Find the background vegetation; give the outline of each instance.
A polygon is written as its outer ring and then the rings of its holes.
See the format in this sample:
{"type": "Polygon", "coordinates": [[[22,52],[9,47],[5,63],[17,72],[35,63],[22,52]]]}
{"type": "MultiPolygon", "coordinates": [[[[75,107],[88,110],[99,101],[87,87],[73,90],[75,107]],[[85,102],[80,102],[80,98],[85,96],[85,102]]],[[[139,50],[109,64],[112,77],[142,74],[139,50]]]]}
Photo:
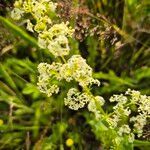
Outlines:
{"type": "MultiPolygon", "coordinates": [[[[33,35],[24,30],[21,24],[13,22],[10,17],[10,12],[13,7],[13,1],[7,0],[0,0],[0,15],[9,19],[0,18],[0,149],[17,150],[24,149],[28,150],[33,149],[37,150],[62,149],[70,149],[65,143],[68,138],[71,138],[74,142],[72,149],[96,150],[101,149],[101,144],[99,141],[99,136],[100,130],[98,125],[93,122],[89,123],[92,117],[84,108],[78,112],[70,110],[63,105],[63,98],[69,85],[64,85],[62,94],[57,95],[53,97],[48,98],[38,90],[36,85],[37,81],[37,65],[41,62],[51,62],[54,58],[45,50],[40,50],[33,35]]],[[[58,4],[58,10],[59,16],[62,21],[70,21],[76,30],[75,31],[74,40],[71,41],[72,45],[73,53],[77,53],[78,48],[82,56],[87,59],[88,64],[94,69],[94,77],[101,81],[101,86],[92,89],[93,93],[101,95],[107,100],[113,94],[124,92],[129,88],[138,90],[145,94],[150,95],[150,35],[150,0],[105,0],[57,0],[58,4]]],[[[149,140],[150,136],[150,126],[145,126],[145,136],[142,140],[149,140]]],[[[109,110],[113,107],[107,102],[109,110]]],[[[149,146],[140,148],[146,150],[149,146]]]]}

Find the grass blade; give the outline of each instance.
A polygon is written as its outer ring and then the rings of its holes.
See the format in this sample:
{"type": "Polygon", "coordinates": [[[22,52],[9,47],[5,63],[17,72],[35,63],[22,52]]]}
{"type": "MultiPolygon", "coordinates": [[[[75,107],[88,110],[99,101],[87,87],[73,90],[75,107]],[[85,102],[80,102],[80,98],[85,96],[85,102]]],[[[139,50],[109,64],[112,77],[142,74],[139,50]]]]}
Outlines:
{"type": "Polygon", "coordinates": [[[14,34],[19,36],[23,39],[29,43],[33,46],[38,47],[37,41],[31,36],[28,34],[22,29],[11,22],[7,19],[1,16],[0,15],[0,20],[7,28],[12,30],[14,33],[14,34]]]}

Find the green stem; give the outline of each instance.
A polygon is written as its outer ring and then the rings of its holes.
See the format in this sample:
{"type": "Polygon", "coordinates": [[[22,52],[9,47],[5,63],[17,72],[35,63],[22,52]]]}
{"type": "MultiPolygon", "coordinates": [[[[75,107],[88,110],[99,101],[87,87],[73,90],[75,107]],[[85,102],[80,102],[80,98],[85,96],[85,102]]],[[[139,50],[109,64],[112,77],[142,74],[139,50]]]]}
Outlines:
{"type": "Polygon", "coordinates": [[[67,63],[66,58],[65,60],[64,56],[61,56],[62,59],[64,63],[67,63]]]}
{"type": "Polygon", "coordinates": [[[96,100],[95,98],[88,87],[84,87],[84,91],[89,94],[92,98],[92,100],[93,98],[96,104],[98,110],[99,109],[101,113],[105,116],[106,116],[106,114],[104,110],[103,109],[96,100]]]}
{"type": "Polygon", "coordinates": [[[150,146],[150,142],[148,141],[135,140],[134,139],[134,144],[133,142],[134,146],[150,146]]]}

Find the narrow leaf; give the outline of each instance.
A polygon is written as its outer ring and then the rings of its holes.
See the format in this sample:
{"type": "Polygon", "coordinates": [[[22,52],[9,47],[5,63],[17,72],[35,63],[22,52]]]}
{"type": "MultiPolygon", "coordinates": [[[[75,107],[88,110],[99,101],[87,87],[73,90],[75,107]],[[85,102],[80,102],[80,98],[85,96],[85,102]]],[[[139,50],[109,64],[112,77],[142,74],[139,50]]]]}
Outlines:
{"type": "Polygon", "coordinates": [[[1,16],[0,17],[0,21],[7,27],[9,28],[7,29],[11,29],[14,33],[15,34],[19,36],[32,45],[36,47],[38,47],[37,41],[31,36],[27,34],[24,30],[12,23],[7,19],[1,16]]]}

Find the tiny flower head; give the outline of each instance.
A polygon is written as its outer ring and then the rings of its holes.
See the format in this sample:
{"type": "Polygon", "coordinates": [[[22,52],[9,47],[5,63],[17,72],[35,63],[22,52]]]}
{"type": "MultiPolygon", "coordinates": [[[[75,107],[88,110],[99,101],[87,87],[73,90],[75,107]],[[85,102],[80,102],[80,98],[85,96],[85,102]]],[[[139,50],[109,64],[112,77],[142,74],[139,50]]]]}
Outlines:
{"type": "Polygon", "coordinates": [[[0,126],[4,124],[4,122],[1,118],[0,121],[0,126]]]}
{"type": "Polygon", "coordinates": [[[66,141],[66,146],[71,147],[74,143],[74,141],[70,138],[69,137],[66,141]]]}
{"type": "Polygon", "coordinates": [[[82,108],[84,107],[86,103],[88,103],[90,99],[89,99],[90,97],[85,93],[78,92],[78,90],[74,88],[72,88],[68,91],[67,96],[68,97],[64,99],[64,101],[65,105],[69,107],[70,109],[75,110],[79,110],[77,109],[82,108]]]}

